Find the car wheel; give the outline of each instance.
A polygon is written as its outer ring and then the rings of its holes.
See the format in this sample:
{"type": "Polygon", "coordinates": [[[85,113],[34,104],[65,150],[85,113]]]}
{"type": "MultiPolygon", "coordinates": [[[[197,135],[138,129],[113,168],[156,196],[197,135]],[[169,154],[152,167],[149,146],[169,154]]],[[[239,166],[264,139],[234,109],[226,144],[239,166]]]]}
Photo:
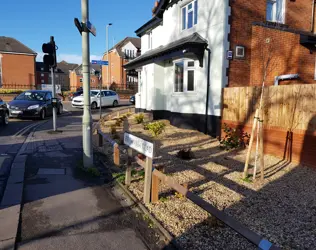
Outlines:
{"type": "Polygon", "coordinates": [[[119,106],[118,105],[118,101],[116,99],[113,103],[113,107],[119,106]]]}
{"type": "Polygon", "coordinates": [[[9,124],[9,114],[8,113],[4,113],[4,114],[1,120],[2,120],[1,124],[5,126],[9,124]]]}
{"type": "Polygon", "coordinates": [[[91,105],[91,109],[96,109],[97,107],[97,103],[95,102],[94,101],[91,105]]]}
{"type": "Polygon", "coordinates": [[[63,106],[61,103],[58,109],[57,114],[60,115],[63,113],[63,106]]]}
{"type": "Polygon", "coordinates": [[[44,109],[42,109],[40,113],[40,119],[43,120],[46,118],[46,110],[44,109]]]}

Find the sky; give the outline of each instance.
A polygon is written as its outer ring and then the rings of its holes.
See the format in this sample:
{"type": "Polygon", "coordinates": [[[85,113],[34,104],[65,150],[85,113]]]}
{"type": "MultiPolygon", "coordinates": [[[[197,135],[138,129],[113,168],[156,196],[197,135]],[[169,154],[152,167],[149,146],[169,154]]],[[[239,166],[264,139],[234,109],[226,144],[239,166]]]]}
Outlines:
{"type": "MultiPolygon", "coordinates": [[[[0,8],[1,12],[0,17],[0,36],[12,37],[18,40],[33,50],[38,53],[37,61],[42,61],[42,44],[50,41],[50,36],[54,36],[58,49],[57,53],[58,61],[64,60],[70,63],[81,63],[82,42],[80,34],[74,24],[74,18],[76,17],[81,21],[81,0],[16,0],[12,1],[0,0],[0,8]]],[[[89,0],[89,17],[90,21],[96,28],[97,32],[97,36],[90,35],[90,59],[101,59],[102,55],[106,49],[106,26],[109,22],[114,24],[109,29],[109,46],[113,47],[113,41],[116,43],[128,36],[136,37],[134,31],[140,27],[151,18],[151,9],[153,8],[155,0],[89,0]]]]}

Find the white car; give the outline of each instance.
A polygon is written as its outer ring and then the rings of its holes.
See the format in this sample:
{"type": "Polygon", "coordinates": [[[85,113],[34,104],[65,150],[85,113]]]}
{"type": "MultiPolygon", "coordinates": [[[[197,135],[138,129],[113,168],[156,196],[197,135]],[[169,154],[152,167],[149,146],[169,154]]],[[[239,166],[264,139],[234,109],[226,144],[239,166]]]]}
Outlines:
{"type": "MultiPolygon", "coordinates": [[[[114,107],[119,105],[119,97],[117,93],[113,91],[109,90],[105,90],[101,91],[101,103],[102,107],[105,106],[114,106],[114,107]]],[[[95,109],[100,107],[100,90],[91,90],[90,93],[91,105],[91,109],[95,109]]],[[[73,97],[72,103],[72,107],[74,107],[83,108],[84,104],[84,96],[82,95],[74,98],[73,97]]]]}

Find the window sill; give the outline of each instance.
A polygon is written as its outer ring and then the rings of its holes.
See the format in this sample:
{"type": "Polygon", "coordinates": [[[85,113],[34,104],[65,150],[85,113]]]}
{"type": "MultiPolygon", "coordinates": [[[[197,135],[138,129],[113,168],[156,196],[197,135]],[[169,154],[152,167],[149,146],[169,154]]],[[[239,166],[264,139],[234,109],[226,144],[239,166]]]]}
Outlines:
{"type": "Polygon", "coordinates": [[[174,92],[173,91],[172,96],[197,96],[197,93],[194,91],[189,91],[187,92],[174,92]]]}

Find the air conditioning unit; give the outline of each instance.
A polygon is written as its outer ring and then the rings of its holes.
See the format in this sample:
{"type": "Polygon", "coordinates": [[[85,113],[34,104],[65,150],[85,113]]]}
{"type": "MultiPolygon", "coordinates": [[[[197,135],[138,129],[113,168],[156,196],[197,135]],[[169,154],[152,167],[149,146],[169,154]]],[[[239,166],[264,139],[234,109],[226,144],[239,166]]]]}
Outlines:
{"type": "Polygon", "coordinates": [[[243,46],[236,46],[235,58],[240,59],[246,58],[245,57],[245,47],[243,46]]]}

